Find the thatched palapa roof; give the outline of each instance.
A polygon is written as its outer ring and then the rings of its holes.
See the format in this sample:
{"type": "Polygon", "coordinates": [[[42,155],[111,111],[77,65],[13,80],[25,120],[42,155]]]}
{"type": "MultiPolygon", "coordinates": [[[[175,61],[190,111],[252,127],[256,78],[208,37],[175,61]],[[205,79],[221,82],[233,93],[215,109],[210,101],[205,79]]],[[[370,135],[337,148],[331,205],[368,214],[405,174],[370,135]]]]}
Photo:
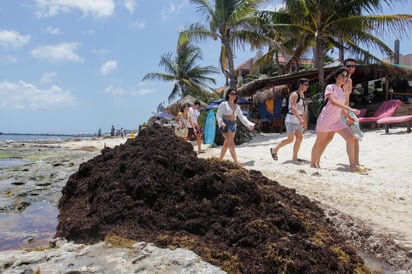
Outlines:
{"type": "Polygon", "coordinates": [[[262,90],[257,91],[255,95],[253,97],[253,103],[256,105],[264,102],[267,100],[278,97],[282,97],[289,93],[290,91],[288,86],[286,85],[279,85],[281,86],[276,86],[260,89],[262,90]]]}
{"type": "MultiPolygon", "coordinates": [[[[318,81],[318,69],[303,71],[295,73],[272,77],[261,77],[246,84],[237,89],[241,96],[251,96],[263,89],[269,89],[274,86],[289,85],[295,86],[298,79],[302,78],[306,78],[310,81],[318,81]]],[[[384,63],[383,64],[379,64],[357,65],[355,73],[351,77],[354,85],[365,82],[385,77],[393,78],[399,76],[403,76],[407,78],[412,78],[412,67],[408,66],[384,63]]],[[[340,64],[327,67],[324,68],[325,78],[331,73],[341,66],[340,64]]]]}

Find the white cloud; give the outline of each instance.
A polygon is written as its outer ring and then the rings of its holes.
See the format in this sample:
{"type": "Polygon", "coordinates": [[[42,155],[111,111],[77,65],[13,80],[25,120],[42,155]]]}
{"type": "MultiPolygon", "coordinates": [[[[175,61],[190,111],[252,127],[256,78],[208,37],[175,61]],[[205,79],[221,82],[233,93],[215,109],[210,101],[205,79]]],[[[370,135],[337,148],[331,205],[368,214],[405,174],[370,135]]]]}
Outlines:
{"type": "Polygon", "coordinates": [[[74,96],[69,91],[65,91],[55,85],[52,86],[48,89],[41,90],[32,84],[27,83],[23,81],[18,81],[17,83],[5,82],[0,82],[0,109],[3,110],[9,109],[10,110],[21,110],[25,109],[32,110],[46,110],[69,106],[74,104],[76,100],[74,96]]]}
{"type": "Polygon", "coordinates": [[[96,49],[92,51],[93,53],[100,57],[105,57],[108,53],[109,52],[105,49],[96,49]]]}
{"type": "Polygon", "coordinates": [[[133,14],[135,9],[136,9],[137,5],[135,0],[124,0],[124,4],[125,8],[129,11],[130,14],[133,14]]]}
{"type": "Polygon", "coordinates": [[[30,35],[22,35],[15,31],[11,30],[0,30],[0,47],[5,48],[19,48],[28,43],[30,39],[30,35]]]}
{"type": "Polygon", "coordinates": [[[62,43],[62,44],[40,47],[36,48],[31,51],[31,55],[35,58],[52,62],[65,61],[79,62],[82,63],[83,61],[75,51],[78,49],[79,45],[78,43],[62,43]]]}
{"type": "Polygon", "coordinates": [[[117,61],[115,60],[111,60],[106,62],[101,66],[100,71],[100,73],[105,76],[112,72],[113,71],[117,68],[117,61]]]}
{"type": "Polygon", "coordinates": [[[73,9],[77,9],[82,11],[84,15],[91,15],[95,17],[103,17],[112,16],[115,8],[115,5],[113,0],[56,0],[35,0],[35,3],[38,9],[37,14],[38,17],[47,16],[55,16],[61,13],[69,13],[73,9]]]}
{"type": "Polygon", "coordinates": [[[108,87],[104,90],[105,92],[114,96],[123,95],[125,93],[123,89],[121,88],[117,88],[113,86],[110,86],[108,87]]]}
{"type": "Polygon", "coordinates": [[[131,92],[132,95],[137,96],[143,96],[148,94],[152,94],[156,92],[155,89],[151,88],[148,84],[147,82],[142,81],[138,83],[138,85],[137,89],[131,92]]]}
{"type": "Polygon", "coordinates": [[[46,84],[52,82],[53,78],[54,78],[58,75],[57,74],[56,72],[46,72],[48,73],[44,73],[41,78],[40,81],[41,84],[46,84]]]}
{"type": "Polygon", "coordinates": [[[46,32],[51,33],[49,34],[58,35],[63,33],[61,31],[60,28],[47,27],[46,30],[46,32]]]}
{"type": "Polygon", "coordinates": [[[131,28],[136,29],[144,29],[145,27],[145,23],[140,21],[136,21],[130,25],[131,28]]]}
{"type": "Polygon", "coordinates": [[[149,94],[155,93],[155,90],[150,88],[144,87],[142,88],[140,88],[132,92],[132,95],[139,96],[143,96],[149,94]]]}
{"type": "Polygon", "coordinates": [[[169,16],[177,14],[179,14],[181,10],[182,9],[189,4],[187,0],[184,0],[179,3],[170,2],[168,6],[163,8],[162,7],[161,16],[163,20],[170,18],[169,17],[169,16]]]}

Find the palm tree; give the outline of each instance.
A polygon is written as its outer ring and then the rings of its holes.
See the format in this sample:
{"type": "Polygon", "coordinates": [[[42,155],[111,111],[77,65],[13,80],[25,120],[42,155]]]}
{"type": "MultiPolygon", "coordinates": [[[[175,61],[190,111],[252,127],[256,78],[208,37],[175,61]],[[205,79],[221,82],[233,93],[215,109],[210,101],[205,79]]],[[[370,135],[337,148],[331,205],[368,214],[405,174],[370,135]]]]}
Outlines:
{"type": "Polygon", "coordinates": [[[316,0],[312,1],[290,0],[284,0],[285,10],[279,12],[286,12],[290,17],[290,24],[272,24],[273,30],[293,38],[296,34],[300,35],[302,43],[296,47],[294,54],[286,68],[310,48],[314,48],[314,57],[315,67],[319,69],[319,83],[321,88],[323,88],[324,82],[324,71],[323,67],[326,53],[333,48],[344,49],[349,52],[356,58],[365,58],[382,62],[379,58],[370,53],[367,48],[372,47],[376,48],[381,52],[389,56],[393,56],[393,52],[390,47],[383,43],[375,34],[381,35],[386,33],[390,33],[396,35],[407,35],[412,26],[412,15],[403,14],[387,15],[376,15],[371,13],[382,10],[381,2],[384,2],[390,6],[393,1],[385,0],[381,1],[377,0],[354,0],[350,1],[342,0],[316,0]],[[362,12],[367,12],[371,15],[362,15],[362,12]]]}
{"type": "Polygon", "coordinates": [[[192,4],[196,5],[197,12],[205,17],[207,26],[199,23],[191,24],[188,28],[180,32],[179,42],[182,43],[189,40],[202,41],[209,38],[216,40],[220,39],[221,47],[219,62],[222,73],[228,72],[229,80],[229,84],[232,88],[236,86],[236,78],[234,64],[235,49],[243,48],[248,43],[253,49],[272,42],[272,40],[259,33],[257,26],[258,21],[255,15],[259,5],[266,2],[268,0],[215,0],[213,5],[207,0],[190,0],[192,4]]]}
{"type": "Polygon", "coordinates": [[[183,97],[189,95],[204,100],[208,97],[208,92],[212,91],[212,88],[207,85],[216,83],[214,78],[206,76],[218,72],[217,68],[212,66],[200,67],[195,63],[199,60],[202,60],[202,57],[200,48],[194,46],[188,42],[178,45],[177,51],[177,55],[174,59],[171,52],[161,56],[159,65],[164,67],[167,73],[149,73],[144,76],[143,80],[153,79],[166,81],[175,83],[173,88],[168,98],[169,103],[177,96],[183,97]]]}

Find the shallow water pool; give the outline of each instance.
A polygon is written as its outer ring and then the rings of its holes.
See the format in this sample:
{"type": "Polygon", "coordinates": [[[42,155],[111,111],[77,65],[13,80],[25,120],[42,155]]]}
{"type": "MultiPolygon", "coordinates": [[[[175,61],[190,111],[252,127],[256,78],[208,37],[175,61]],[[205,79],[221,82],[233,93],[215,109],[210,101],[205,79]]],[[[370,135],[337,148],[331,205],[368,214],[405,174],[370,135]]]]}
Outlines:
{"type": "Polygon", "coordinates": [[[53,238],[55,233],[58,222],[57,215],[58,217],[58,208],[45,201],[35,203],[29,206],[21,213],[0,213],[0,251],[23,248],[31,248],[41,246],[47,246],[49,240],[53,238]]]}

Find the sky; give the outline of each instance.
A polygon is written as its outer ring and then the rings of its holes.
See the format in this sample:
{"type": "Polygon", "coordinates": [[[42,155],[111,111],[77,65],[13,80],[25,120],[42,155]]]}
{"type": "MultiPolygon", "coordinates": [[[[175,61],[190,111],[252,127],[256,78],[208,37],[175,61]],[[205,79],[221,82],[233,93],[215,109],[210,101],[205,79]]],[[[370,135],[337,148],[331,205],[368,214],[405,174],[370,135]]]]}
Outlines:
{"type": "MultiPolygon", "coordinates": [[[[96,133],[100,127],[103,132],[108,132],[113,124],[116,129],[122,128],[134,130],[156,112],[159,103],[166,102],[174,84],[156,80],[142,81],[143,77],[150,72],[166,72],[159,65],[160,57],[169,52],[176,56],[176,43],[178,36],[178,31],[192,23],[199,22],[202,18],[188,0],[1,0],[0,7],[0,132],[7,133],[91,134],[96,133]]],[[[219,67],[219,41],[210,41],[197,45],[202,49],[203,59],[198,65],[219,67]]],[[[393,39],[400,38],[400,54],[412,54],[412,37],[392,37],[390,35],[382,39],[393,48],[393,39]]],[[[412,6],[409,0],[393,9],[384,8],[384,14],[412,14],[412,6]]],[[[235,67],[255,55],[246,47],[244,51],[235,52],[235,67]]],[[[225,80],[222,74],[214,75],[217,83],[215,88],[224,86],[225,80]]],[[[281,0],[273,0],[266,9],[279,7],[281,0]]]]}

